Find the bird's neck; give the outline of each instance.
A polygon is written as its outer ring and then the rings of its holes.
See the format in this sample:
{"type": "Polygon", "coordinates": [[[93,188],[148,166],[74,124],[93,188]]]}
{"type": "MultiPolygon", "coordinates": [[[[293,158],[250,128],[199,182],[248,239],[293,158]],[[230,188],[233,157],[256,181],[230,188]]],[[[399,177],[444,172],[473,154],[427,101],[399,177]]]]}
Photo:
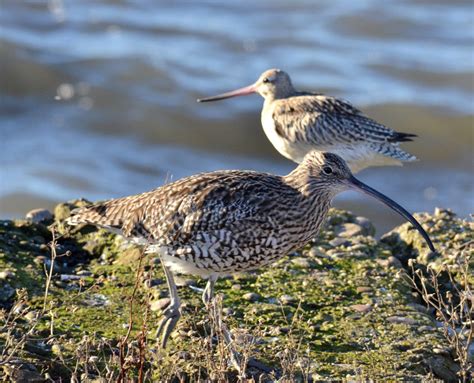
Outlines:
{"type": "Polygon", "coordinates": [[[311,203],[323,203],[325,200],[329,206],[335,194],[331,188],[327,184],[312,176],[308,168],[301,163],[296,169],[286,176],[283,177],[286,183],[298,191],[302,197],[311,203]]]}
{"type": "Polygon", "coordinates": [[[292,86],[288,86],[281,89],[277,89],[273,92],[263,95],[264,99],[265,99],[265,103],[270,103],[276,100],[279,100],[289,98],[298,95],[298,91],[293,88],[292,86]]]}

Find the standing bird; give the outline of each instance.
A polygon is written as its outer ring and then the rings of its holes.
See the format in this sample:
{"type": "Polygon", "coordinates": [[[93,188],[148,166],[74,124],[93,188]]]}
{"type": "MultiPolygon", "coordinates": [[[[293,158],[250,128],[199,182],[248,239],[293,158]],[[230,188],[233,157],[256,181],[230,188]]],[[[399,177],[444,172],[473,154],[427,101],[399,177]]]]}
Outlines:
{"type": "MultiPolygon", "coordinates": [[[[164,312],[158,331],[158,337],[162,336],[162,347],[166,346],[167,341],[180,316],[180,302],[172,273],[185,273],[200,276],[208,279],[202,298],[207,307],[214,295],[214,284],[219,276],[255,269],[269,264],[302,247],[316,235],[328,212],[332,200],[335,195],[349,188],[355,189],[373,196],[406,218],[419,231],[433,252],[434,248],[428,235],[417,221],[406,210],[390,199],[356,179],[342,158],[331,153],[313,151],[307,154],[299,166],[287,176],[281,176],[250,171],[219,171],[191,176],[142,194],[111,200],[74,210],[66,223],[73,225],[86,223],[119,232],[127,238],[140,240],[148,246],[147,252],[157,252],[161,259],[170,292],[170,304],[164,312]]],[[[227,343],[231,343],[230,333],[225,329],[224,338],[227,343]]]]}
{"type": "Polygon", "coordinates": [[[339,155],[346,161],[353,173],[370,166],[401,165],[403,161],[415,161],[416,157],[402,150],[399,146],[400,142],[411,141],[415,134],[397,132],[369,118],[346,101],[322,94],[296,91],[288,74],[280,69],[269,69],[263,73],[255,83],[249,86],[211,97],[198,99],[198,102],[215,101],[255,93],[259,94],[265,99],[261,115],[261,122],[266,135],[275,148],[285,157],[299,163],[310,150],[331,152],[339,155]]]}

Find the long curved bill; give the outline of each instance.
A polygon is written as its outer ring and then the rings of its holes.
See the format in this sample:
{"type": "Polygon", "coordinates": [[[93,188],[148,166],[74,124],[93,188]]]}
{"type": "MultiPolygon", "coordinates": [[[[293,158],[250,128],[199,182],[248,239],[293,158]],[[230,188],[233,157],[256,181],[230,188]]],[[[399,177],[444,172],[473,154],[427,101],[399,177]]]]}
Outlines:
{"type": "Polygon", "coordinates": [[[256,88],[255,84],[253,84],[248,86],[224,93],[215,96],[204,98],[197,99],[197,102],[208,102],[221,100],[233,97],[248,95],[256,92],[256,88]]]}
{"type": "Polygon", "coordinates": [[[348,180],[348,186],[371,196],[377,199],[398,213],[411,223],[419,232],[422,236],[426,242],[431,251],[434,252],[436,251],[431,240],[426,232],[415,218],[407,211],[401,206],[391,199],[379,192],[358,180],[352,176],[348,180]]]}

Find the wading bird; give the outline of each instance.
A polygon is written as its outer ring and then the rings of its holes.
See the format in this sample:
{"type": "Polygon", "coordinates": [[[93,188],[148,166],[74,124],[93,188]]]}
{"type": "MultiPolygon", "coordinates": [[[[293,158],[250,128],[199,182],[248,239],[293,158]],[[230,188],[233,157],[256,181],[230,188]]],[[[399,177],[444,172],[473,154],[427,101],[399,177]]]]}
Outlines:
{"type": "MultiPolygon", "coordinates": [[[[328,212],[333,197],[344,190],[354,189],[373,196],[400,214],[416,228],[433,252],[434,248],[428,235],[414,217],[394,201],[356,179],[342,158],[334,154],[314,151],[307,154],[299,166],[286,176],[280,176],[250,171],[220,171],[200,174],[185,178],[142,194],[111,200],[74,210],[66,223],[73,225],[86,223],[119,232],[127,238],[140,240],[148,246],[147,252],[158,253],[161,259],[170,292],[170,304],[164,311],[158,330],[158,337],[162,337],[162,347],[166,346],[168,338],[180,317],[180,301],[172,273],[186,273],[208,279],[202,298],[207,307],[214,294],[214,284],[219,276],[255,269],[267,265],[300,248],[315,237],[328,212]]],[[[233,341],[228,330],[224,329],[224,339],[229,344],[233,341]]]]}
{"type": "Polygon", "coordinates": [[[287,158],[300,163],[308,152],[314,150],[331,152],[339,155],[346,161],[353,173],[371,166],[400,165],[405,161],[415,161],[416,157],[402,150],[399,146],[401,142],[411,141],[415,134],[397,132],[371,119],[347,102],[340,99],[322,94],[296,91],[288,74],[280,69],[271,69],[264,72],[255,83],[249,86],[211,97],[198,99],[198,102],[208,102],[257,93],[265,99],[261,115],[261,121],[265,134],[276,149],[287,158]]]}

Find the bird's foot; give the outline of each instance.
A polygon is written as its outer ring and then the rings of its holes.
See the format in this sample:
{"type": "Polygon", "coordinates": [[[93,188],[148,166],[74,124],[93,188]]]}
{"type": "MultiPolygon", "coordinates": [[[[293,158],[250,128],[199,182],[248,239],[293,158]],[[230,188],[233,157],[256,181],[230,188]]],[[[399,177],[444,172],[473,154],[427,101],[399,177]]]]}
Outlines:
{"type": "Polygon", "coordinates": [[[179,302],[174,302],[172,301],[168,307],[162,312],[164,317],[160,322],[156,335],[158,339],[162,337],[161,343],[161,347],[164,349],[165,348],[170,335],[174,329],[177,323],[181,316],[179,308],[180,307],[179,302]]]}

